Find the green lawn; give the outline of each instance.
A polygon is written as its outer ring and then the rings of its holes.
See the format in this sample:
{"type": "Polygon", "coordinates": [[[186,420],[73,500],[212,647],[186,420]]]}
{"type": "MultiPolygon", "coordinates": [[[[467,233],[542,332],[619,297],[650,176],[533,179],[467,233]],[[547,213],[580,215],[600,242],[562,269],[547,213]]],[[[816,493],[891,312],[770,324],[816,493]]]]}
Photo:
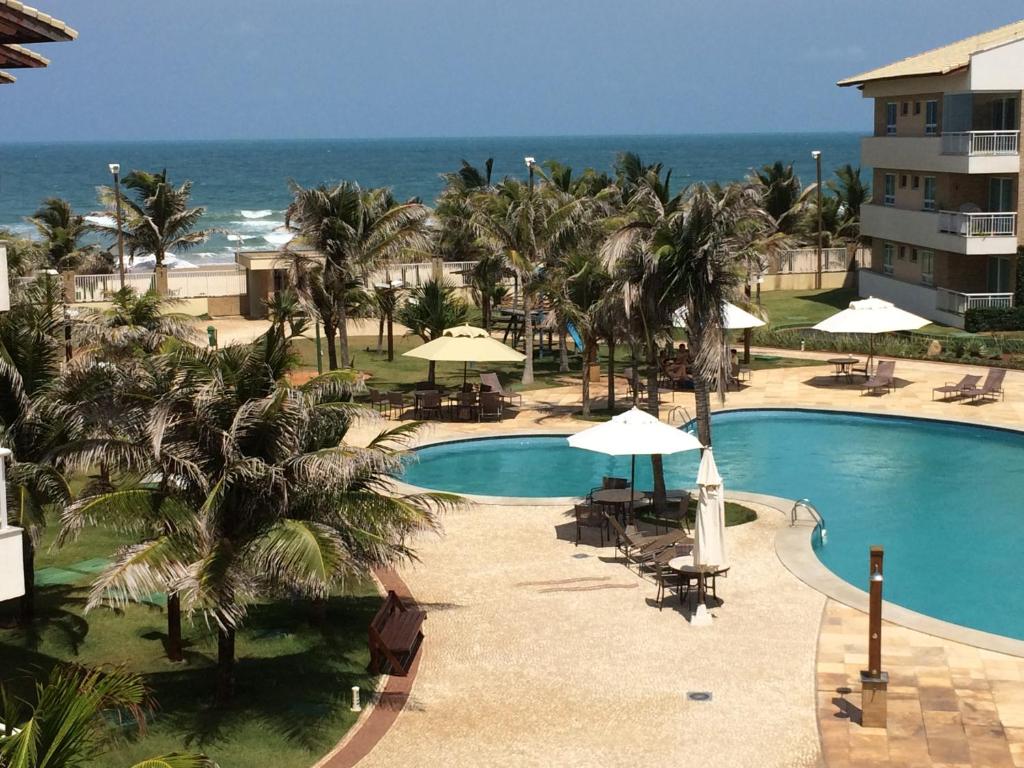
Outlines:
{"type": "MultiPolygon", "coordinates": [[[[184,625],[186,662],[172,665],[164,656],[166,622],[162,596],[154,594],[152,604],[134,605],[121,612],[103,608],[82,613],[90,576],[122,542],[116,534],[92,528],[74,543],[53,551],[52,532],[47,534],[37,557],[37,576],[48,584],[39,586],[39,617],[33,630],[0,629],[0,668],[6,681],[27,682],[26,674],[41,675],[57,660],[94,665],[122,665],[144,676],[159,707],[150,716],[143,736],[126,727],[116,749],[92,765],[96,768],[122,768],[146,757],[172,751],[204,751],[225,768],[244,768],[259,765],[306,768],[329,750],[353,723],[356,716],[348,711],[352,684],[372,691],[374,680],[367,672],[366,627],[381,601],[371,583],[357,583],[329,601],[326,618],[321,626],[311,625],[307,603],[286,600],[254,606],[237,638],[238,688],[235,706],[223,711],[211,707],[217,637],[200,618],[184,625]]],[[[0,624],[6,625],[11,617],[0,614],[0,624]]]]}
{"type": "MultiPolygon", "coordinates": [[[[738,503],[726,501],[725,508],[725,520],[726,528],[751,522],[757,519],[757,514],[751,509],[738,503]]],[[[652,525],[678,527],[674,520],[666,520],[655,516],[652,506],[637,508],[637,519],[652,525]]],[[[687,510],[687,523],[690,530],[694,528],[698,502],[696,498],[691,498],[687,510]]]]}
{"type": "Polygon", "coordinates": [[[831,289],[819,291],[766,291],[761,294],[761,305],[767,312],[769,325],[774,328],[799,325],[811,326],[840,310],[848,307],[850,301],[857,298],[856,292],[848,289],[831,289]]]}

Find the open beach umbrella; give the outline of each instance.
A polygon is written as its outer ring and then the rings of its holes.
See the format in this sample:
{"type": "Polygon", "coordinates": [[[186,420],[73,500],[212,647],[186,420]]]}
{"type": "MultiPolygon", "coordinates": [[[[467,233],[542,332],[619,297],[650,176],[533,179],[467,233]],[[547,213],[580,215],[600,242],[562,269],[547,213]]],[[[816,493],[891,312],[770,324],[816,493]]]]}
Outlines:
{"type": "MultiPolygon", "coordinates": [[[[752,314],[733,304],[726,302],[725,307],[725,322],[724,329],[729,330],[744,330],[764,326],[765,322],[752,314]]],[[[686,327],[687,308],[683,307],[675,312],[673,316],[673,326],[678,327],[686,327]]]]}
{"type": "Polygon", "coordinates": [[[880,299],[870,297],[866,299],[851,301],[848,308],[829,317],[815,325],[813,329],[831,333],[856,333],[869,334],[869,349],[868,368],[873,358],[873,339],[875,334],[902,331],[912,331],[927,325],[930,321],[901,309],[890,302],[880,299]]]}
{"type": "MultiPolygon", "coordinates": [[[[613,456],[631,455],[631,490],[635,490],[635,463],[637,455],[672,454],[688,450],[695,450],[703,447],[697,438],[691,434],[664,423],[650,414],[635,407],[614,417],[610,420],[567,437],[568,444],[572,447],[613,456]]],[[[631,492],[631,507],[635,498],[631,492]]]]}
{"type": "Polygon", "coordinates": [[[468,362],[523,362],[525,355],[495,339],[484,329],[467,325],[445,329],[443,335],[405,353],[406,356],[437,362],[464,362],[464,383],[466,382],[468,362]]]}

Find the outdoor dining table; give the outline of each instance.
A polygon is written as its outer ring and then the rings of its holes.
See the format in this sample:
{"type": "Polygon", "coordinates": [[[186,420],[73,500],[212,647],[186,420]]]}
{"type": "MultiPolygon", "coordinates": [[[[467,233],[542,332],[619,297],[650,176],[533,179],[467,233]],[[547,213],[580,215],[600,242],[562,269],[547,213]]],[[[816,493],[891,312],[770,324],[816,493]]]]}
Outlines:
{"type": "Polygon", "coordinates": [[[727,570],[714,565],[706,566],[698,566],[694,564],[693,555],[683,555],[672,559],[667,564],[670,569],[686,576],[695,576],[697,580],[697,601],[698,605],[702,603],[706,605],[707,593],[707,578],[723,574],[727,570]]]}
{"type": "Polygon", "coordinates": [[[618,517],[628,522],[627,517],[632,515],[629,509],[630,502],[637,498],[643,498],[635,495],[634,489],[628,488],[621,489],[613,488],[609,489],[601,489],[593,492],[592,497],[593,501],[598,504],[610,506],[615,508],[615,512],[618,517]]]}
{"type": "Polygon", "coordinates": [[[859,362],[859,359],[849,356],[828,359],[827,362],[835,367],[834,376],[837,381],[841,376],[845,376],[848,381],[852,381],[852,366],[859,362]]]}

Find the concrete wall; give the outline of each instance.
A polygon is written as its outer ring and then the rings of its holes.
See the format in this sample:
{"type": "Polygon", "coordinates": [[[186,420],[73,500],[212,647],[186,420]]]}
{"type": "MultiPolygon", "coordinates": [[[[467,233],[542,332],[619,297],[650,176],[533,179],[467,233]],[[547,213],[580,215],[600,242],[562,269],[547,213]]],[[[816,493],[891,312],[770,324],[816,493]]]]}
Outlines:
{"type": "MultiPolygon", "coordinates": [[[[815,290],[815,273],[798,273],[796,274],[764,274],[761,286],[761,292],[770,291],[815,290]]],[[[849,271],[841,272],[826,272],[822,274],[822,288],[826,290],[841,288],[854,288],[856,284],[856,272],[849,271]]]]}
{"type": "Polygon", "coordinates": [[[949,326],[963,328],[963,317],[936,309],[936,291],[925,286],[903,282],[867,269],[863,269],[858,271],[858,295],[863,298],[872,297],[884,299],[909,312],[949,326]]]}
{"type": "Polygon", "coordinates": [[[966,90],[985,91],[1005,90],[1010,91],[1020,91],[1024,82],[1024,40],[1016,40],[974,55],[969,68],[969,82],[966,90]]]}
{"type": "Polygon", "coordinates": [[[207,297],[207,303],[208,307],[207,312],[211,317],[239,316],[245,314],[248,309],[249,303],[247,294],[228,296],[207,297]]]}
{"type": "Polygon", "coordinates": [[[937,101],[938,119],[937,133],[941,133],[942,117],[942,105],[943,93],[934,91],[930,92],[917,92],[876,98],[874,109],[874,136],[886,136],[886,104],[892,102],[897,104],[896,136],[922,137],[928,135],[925,130],[926,107],[925,101],[937,101]]]}

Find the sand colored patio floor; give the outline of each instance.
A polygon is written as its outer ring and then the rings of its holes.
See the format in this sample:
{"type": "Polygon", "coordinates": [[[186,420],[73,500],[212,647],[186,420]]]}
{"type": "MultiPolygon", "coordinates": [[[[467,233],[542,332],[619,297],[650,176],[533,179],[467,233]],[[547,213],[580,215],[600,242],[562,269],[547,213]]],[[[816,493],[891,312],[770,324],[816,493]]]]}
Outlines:
{"type": "MultiPolygon", "coordinates": [[[[856,684],[865,635],[863,614],[827,599],[789,574],[774,554],[774,532],[787,522],[782,514],[765,507],[756,523],[728,530],[734,570],[722,584],[724,601],[712,628],[692,628],[678,607],[652,608],[655,587],[612,560],[612,549],[572,545],[565,507],[474,505],[446,517],[443,535],[416,542],[421,562],[400,571],[413,593],[429,610],[423,656],[408,708],[360,766],[500,765],[505,766],[678,764],[712,766],[1024,766],[1024,660],[978,650],[902,628],[887,628],[884,657],[894,677],[889,732],[864,730],[851,718],[834,717],[840,705],[855,714],[860,702],[856,684]],[[687,702],[686,691],[712,691],[711,703],[687,702]]],[[[1024,372],[1007,374],[1005,402],[977,405],[931,402],[931,388],[980,370],[964,366],[897,360],[898,390],[882,397],[862,396],[858,387],[833,384],[829,366],[756,371],[750,386],[729,395],[725,407],[809,407],[932,417],[1024,428],[1024,372]]],[[[570,432],[589,426],[570,415],[579,408],[579,385],[529,392],[518,414],[498,424],[433,424],[424,440],[515,431],[570,432]]],[[[693,414],[693,394],[679,393],[663,400],[663,415],[676,405],[693,414]]]]}

